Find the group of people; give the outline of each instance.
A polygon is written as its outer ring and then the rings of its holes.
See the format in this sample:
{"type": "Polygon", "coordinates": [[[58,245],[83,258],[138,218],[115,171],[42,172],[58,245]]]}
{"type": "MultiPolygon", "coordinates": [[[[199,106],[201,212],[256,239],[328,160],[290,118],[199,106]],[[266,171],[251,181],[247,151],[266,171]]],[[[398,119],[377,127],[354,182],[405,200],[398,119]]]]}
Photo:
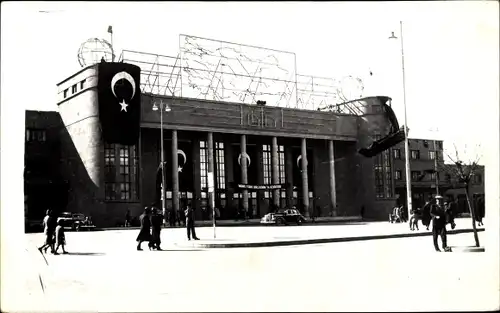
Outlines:
{"type": "Polygon", "coordinates": [[[66,241],[64,229],[62,220],[57,218],[57,214],[51,210],[47,210],[46,215],[43,220],[43,224],[45,240],[43,245],[37,249],[41,252],[47,253],[48,248],[50,248],[52,254],[57,255],[60,246],[64,255],[68,253],[65,249],[66,241]]]}
{"type": "Polygon", "coordinates": [[[436,251],[440,251],[438,244],[438,237],[441,237],[443,251],[449,251],[447,244],[447,238],[446,225],[450,223],[453,230],[456,225],[454,221],[454,218],[456,214],[456,209],[453,203],[445,201],[442,196],[438,195],[434,199],[433,201],[431,197],[422,208],[416,208],[412,210],[409,222],[411,230],[418,229],[418,222],[420,219],[428,231],[432,221],[432,226],[433,244],[436,251]]]}
{"type": "MultiPolygon", "coordinates": [[[[145,207],[143,214],[141,214],[139,218],[140,224],[140,230],[136,240],[138,243],[137,248],[138,252],[142,250],[141,246],[144,241],[148,242],[148,246],[150,250],[162,250],[160,246],[161,244],[161,236],[160,236],[164,218],[161,211],[153,206],[149,207],[145,207]]],[[[200,240],[196,235],[194,221],[194,209],[188,204],[184,212],[188,240],[194,239],[195,240],[200,240]]]]}

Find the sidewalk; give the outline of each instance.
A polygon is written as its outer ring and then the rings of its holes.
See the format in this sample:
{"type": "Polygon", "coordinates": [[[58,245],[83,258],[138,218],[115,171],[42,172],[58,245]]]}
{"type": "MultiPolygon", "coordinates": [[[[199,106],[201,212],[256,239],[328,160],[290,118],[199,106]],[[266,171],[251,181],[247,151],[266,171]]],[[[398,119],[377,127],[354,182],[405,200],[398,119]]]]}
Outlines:
{"type": "MultiPolygon", "coordinates": [[[[282,246],[326,243],[382,239],[428,236],[432,236],[431,227],[428,232],[423,225],[419,225],[420,230],[411,231],[407,223],[391,224],[388,222],[360,222],[356,223],[345,223],[337,225],[332,225],[313,228],[302,226],[272,226],[259,228],[258,233],[254,232],[237,232],[228,228],[216,228],[216,239],[213,238],[213,233],[208,229],[203,229],[203,237],[198,241],[194,241],[176,242],[175,245],[179,247],[192,248],[229,248],[282,246]]],[[[453,231],[448,224],[447,231],[448,235],[473,232],[471,220],[466,218],[456,219],[457,226],[453,231]]],[[[478,231],[484,231],[485,227],[477,227],[478,231]]]]}
{"type": "MultiPolygon", "coordinates": [[[[357,216],[347,216],[343,217],[317,217],[314,223],[309,219],[306,224],[310,224],[312,225],[316,224],[333,223],[338,223],[357,222],[361,221],[361,217],[357,216]]],[[[227,227],[236,226],[258,226],[263,224],[260,224],[260,219],[237,220],[233,220],[216,220],[216,226],[223,226],[227,227]]],[[[197,219],[196,223],[196,227],[212,227],[213,225],[212,220],[204,220],[198,221],[197,219]]],[[[97,228],[94,230],[113,230],[136,229],[140,228],[137,226],[130,227],[111,227],[97,228]]],[[[185,227],[182,223],[181,226],[169,226],[166,228],[180,228],[185,227]]]]}

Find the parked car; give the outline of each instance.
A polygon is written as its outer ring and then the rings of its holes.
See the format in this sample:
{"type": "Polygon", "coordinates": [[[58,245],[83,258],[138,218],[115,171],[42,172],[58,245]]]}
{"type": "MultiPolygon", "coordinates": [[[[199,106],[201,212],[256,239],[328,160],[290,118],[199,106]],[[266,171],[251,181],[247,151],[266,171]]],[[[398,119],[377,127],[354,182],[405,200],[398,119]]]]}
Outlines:
{"type": "Polygon", "coordinates": [[[307,220],[305,218],[297,209],[281,209],[274,213],[269,213],[262,217],[260,223],[263,224],[271,224],[282,225],[295,224],[300,225],[307,220]]]}
{"type": "Polygon", "coordinates": [[[59,217],[57,221],[62,220],[63,222],[63,227],[78,231],[78,230],[91,228],[95,228],[90,218],[81,213],[62,212],[59,217]]]}

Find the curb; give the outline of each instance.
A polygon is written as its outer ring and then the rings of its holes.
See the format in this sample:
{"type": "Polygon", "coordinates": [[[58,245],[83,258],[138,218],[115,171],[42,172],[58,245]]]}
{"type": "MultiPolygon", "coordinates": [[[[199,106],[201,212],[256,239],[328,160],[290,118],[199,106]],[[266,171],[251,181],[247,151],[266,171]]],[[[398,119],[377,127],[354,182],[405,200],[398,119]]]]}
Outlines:
{"type": "Polygon", "coordinates": [[[483,246],[478,247],[474,246],[454,246],[450,247],[452,252],[485,252],[485,247],[483,246]]]}
{"type": "MultiPolygon", "coordinates": [[[[206,248],[241,248],[264,247],[289,246],[296,245],[321,244],[325,243],[346,242],[383,239],[389,239],[413,237],[431,236],[433,232],[427,231],[422,233],[408,233],[400,234],[380,235],[345,237],[329,238],[311,239],[299,240],[281,241],[261,242],[239,243],[215,244],[194,243],[190,245],[182,244],[175,244],[176,246],[183,247],[206,248]]],[[[469,233],[473,232],[473,229],[464,229],[460,230],[453,230],[447,231],[447,234],[454,234],[469,233]]],[[[486,229],[481,228],[476,231],[481,232],[486,229]]]]}
{"type": "MultiPolygon", "coordinates": [[[[362,221],[361,218],[357,218],[353,217],[348,219],[330,220],[317,220],[314,222],[308,221],[302,225],[305,226],[311,226],[321,224],[345,224],[359,222],[371,222],[369,221],[362,221]]],[[[219,221],[216,225],[216,227],[234,227],[257,226],[266,227],[273,226],[277,226],[272,224],[261,224],[259,220],[259,222],[248,221],[240,222],[224,223],[224,221],[219,221]]],[[[91,230],[93,231],[121,230],[138,230],[141,228],[138,226],[132,226],[130,227],[109,227],[97,228],[91,230]]],[[[201,223],[201,221],[197,222],[201,224],[195,224],[196,228],[207,227],[211,227],[214,225],[207,223],[201,223]]],[[[161,229],[185,228],[185,224],[180,226],[172,226],[164,227],[161,229]]]]}

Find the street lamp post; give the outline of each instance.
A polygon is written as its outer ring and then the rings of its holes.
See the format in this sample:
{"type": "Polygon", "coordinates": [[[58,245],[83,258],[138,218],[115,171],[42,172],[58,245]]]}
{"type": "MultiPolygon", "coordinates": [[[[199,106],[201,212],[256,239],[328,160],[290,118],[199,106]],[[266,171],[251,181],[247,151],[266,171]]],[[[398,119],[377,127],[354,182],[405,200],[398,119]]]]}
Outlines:
{"type": "MultiPolygon", "coordinates": [[[[410,216],[412,209],[411,181],[410,170],[409,140],[408,137],[407,115],[406,100],[405,75],[404,51],[403,38],[403,23],[404,22],[400,21],[400,30],[401,52],[402,66],[403,98],[404,112],[404,116],[405,148],[405,156],[406,178],[407,204],[408,216],[410,216]]],[[[396,37],[393,31],[389,39],[399,39],[396,37]]]]}
{"type": "Polygon", "coordinates": [[[166,103],[161,100],[159,105],[154,101],[152,109],[154,111],[160,111],[160,147],[162,177],[161,191],[162,197],[161,195],[162,201],[162,210],[165,224],[167,223],[166,204],[165,206],[166,200],[165,188],[166,186],[165,173],[165,169],[164,164],[165,166],[164,155],[164,150],[163,127],[163,111],[170,112],[170,106],[166,103]]]}

